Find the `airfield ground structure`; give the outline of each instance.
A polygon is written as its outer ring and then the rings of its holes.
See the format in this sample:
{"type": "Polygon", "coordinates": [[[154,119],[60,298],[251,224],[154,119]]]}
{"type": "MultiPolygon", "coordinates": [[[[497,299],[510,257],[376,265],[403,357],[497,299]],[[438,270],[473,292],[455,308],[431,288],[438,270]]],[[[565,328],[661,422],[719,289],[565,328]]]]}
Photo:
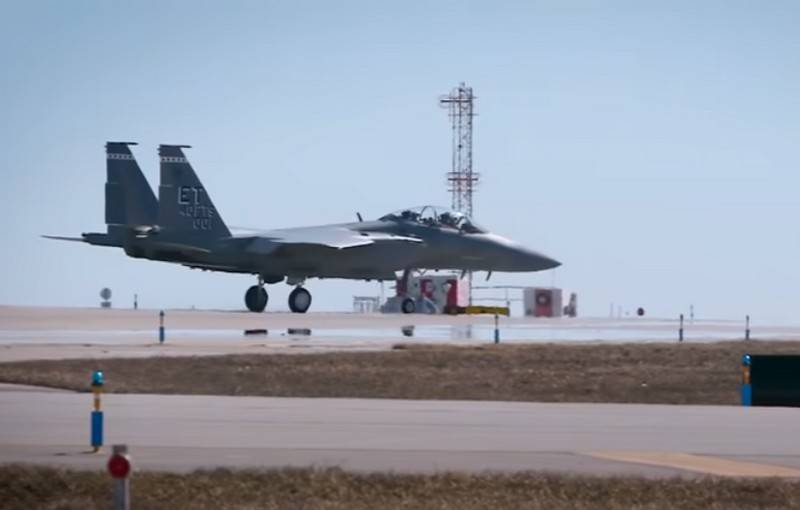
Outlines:
{"type": "MultiPolygon", "coordinates": [[[[453,209],[465,213],[468,217],[473,217],[473,195],[479,181],[479,174],[473,170],[473,136],[474,104],[475,98],[472,88],[462,82],[448,94],[440,97],[439,102],[440,106],[447,109],[452,131],[452,144],[451,169],[447,173],[448,190],[451,194],[451,205],[453,209]]],[[[472,272],[468,274],[469,304],[472,305],[472,272]]]]}

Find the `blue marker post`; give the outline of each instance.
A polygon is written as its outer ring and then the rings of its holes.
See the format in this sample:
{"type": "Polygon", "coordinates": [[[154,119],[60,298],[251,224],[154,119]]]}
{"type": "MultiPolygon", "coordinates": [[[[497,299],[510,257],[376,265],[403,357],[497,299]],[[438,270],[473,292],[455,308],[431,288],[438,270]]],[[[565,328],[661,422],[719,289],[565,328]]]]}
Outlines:
{"type": "Polygon", "coordinates": [[[752,406],[752,397],[751,376],[750,372],[751,366],[751,358],[749,354],[742,355],[742,375],[741,398],[742,406],[752,406]]]}
{"type": "Polygon", "coordinates": [[[104,384],[104,376],[102,371],[94,371],[92,375],[92,380],[91,384],[94,397],[94,409],[91,414],[91,445],[95,454],[99,451],[103,444],[103,413],[101,409],[101,402],[100,398],[104,384]]]}
{"type": "Polygon", "coordinates": [[[500,340],[499,325],[499,319],[498,314],[494,314],[494,342],[495,344],[499,344],[500,340]]]}
{"type": "Polygon", "coordinates": [[[165,314],[163,310],[161,310],[159,314],[159,344],[163,344],[165,340],[165,335],[164,320],[165,314]]]}

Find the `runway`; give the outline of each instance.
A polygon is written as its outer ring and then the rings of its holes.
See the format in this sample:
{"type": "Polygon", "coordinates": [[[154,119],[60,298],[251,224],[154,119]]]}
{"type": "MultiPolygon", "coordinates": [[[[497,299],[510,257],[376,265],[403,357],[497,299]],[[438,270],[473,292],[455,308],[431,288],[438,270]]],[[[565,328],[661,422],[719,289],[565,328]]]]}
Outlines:
{"type": "MultiPolygon", "coordinates": [[[[106,444],[128,443],[138,468],[175,471],[220,467],[338,466],[349,470],[419,472],[450,470],[470,472],[536,470],[568,473],[657,477],[709,475],[800,478],[800,444],[794,439],[800,427],[800,413],[793,409],[696,406],[375,400],[109,394],[103,397],[106,414],[106,444]]],[[[258,314],[223,311],[167,310],[166,315],[167,339],[163,346],[157,342],[158,311],[14,307],[0,307],[0,360],[165,356],[389,349],[398,342],[489,343],[493,317],[316,313],[301,315],[277,313],[258,314]],[[267,336],[244,337],[243,329],[267,328],[267,336]],[[311,335],[292,335],[288,328],[309,328],[311,335]]],[[[90,395],[0,384],[0,463],[27,462],[102,470],[107,456],[88,454],[90,395]]],[[[500,321],[502,342],[568,342],[675,341],[676,321],[649,319],[555,319],[505,318],[500,321]]],[[[699,321],[687,325],[686,341],[741,338],[740,323],[722,321],[699,321]]],[[[800,327],[755,324],[753,338],[800,339],[800,327]]]]}
{"type": "MultiPolygon", "coordinates": [[[[336,466],[359,471],[429,472],[447,470],[474,472],[530,470],[591,474],[659,477],[704,475],[800,477],[800,444],[795,439],[800,426],[800,413],[793,409],[690,406],[375,400],[141,395],[112,394],[103,396],[106,415],[106,444],[127,443],[131,449],[136,468],[173,471],[220,467],[336,466]]],[[[60,392],[17,391],[7,386],[0,389],[0,461],[59,465],[102,470],[108,454],[87,454],[91,395],[60,392]]]]}
{"type": "MultiPolygon", "coordinates": [[[[166,342],[161,346],[158,341],[158,310],[118,310],[0,306],[0,362],[33,359],[219,355],[228,354],[290,352],[321,352],[335,350],[386,350],[398,343],[425,343],[476,344],[492,342],[494,337],[493,318],[488,316],[454,316],[334,313],[319,312],[306,314],[272,313],[259,314],[231,311],[166,310],[166,342]],[[267,335],[243,336],[244,329],[267,329],[267,335]],[[310,334],[291,334],[292,329],[306,329],[310,334]]],[[[633,318],[621,319],[584,318],[564,318],[552,319],[513,317],[500,319],[500,335],[502,343],[559,342],[677,342],[679,325],[676,320],[633,318]]],[[[686,322],[684,335],[685,341],[706,341],[742,339],[745,325],[736,321],[702,321],[686,322]]],[[[753,323],[753,339],[800,340],[800,327],[753,323]]]]}

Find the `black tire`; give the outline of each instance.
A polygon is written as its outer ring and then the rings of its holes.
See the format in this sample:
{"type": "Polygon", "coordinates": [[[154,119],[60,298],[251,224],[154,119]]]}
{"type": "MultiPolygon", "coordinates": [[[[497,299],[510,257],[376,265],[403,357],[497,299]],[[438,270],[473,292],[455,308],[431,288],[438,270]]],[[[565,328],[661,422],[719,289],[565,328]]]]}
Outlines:
{"type": "Polygon", "coordinates": [[[245,303],[249,311],[259,313],[264,311],[268,302],[268,295],[266,291],[262,286],[254,285],[248,289],[245,295],[245,303]]]}
{"type": "Polygon", "coordinates": [[[416,305],[413,299],[409,298],[405,298],[401,304],[401,309],[404,314],[410,314],[416,312],[416,305]]]}
{"type": "Polygon", "coordinates": [[[306,313],[310,306],[312,301],[311,293],[303,287],[297,287],[289,294],[288,302],[290,310],[294,313],[306,313]]]}

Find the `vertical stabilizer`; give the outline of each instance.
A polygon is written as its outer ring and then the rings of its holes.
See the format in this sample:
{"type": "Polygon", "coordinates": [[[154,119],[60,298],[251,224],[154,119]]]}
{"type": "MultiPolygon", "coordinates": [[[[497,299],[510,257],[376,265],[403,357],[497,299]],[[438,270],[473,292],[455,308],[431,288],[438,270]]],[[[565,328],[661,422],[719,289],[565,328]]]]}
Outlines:
{"type": "Polygon", "coordinates": [[[156,223],[158,214],[158,201],[130,150],[130,145],[137,145],[133,142],[106,142],[107,176],[105,188],[105,221],[111,230],[112,226],[151,226],[156,223]]]}
{"type": "Polygon", "coordinates": [[[188,242],[200,243],[230,236],[230,232],[219,215],[211,199],[184,154],[183,149],[190,146],[170,145],[159,145],[161,183],[159,189],[159,208],[158,225],[165,232],[184,238],[188,242]]]}

